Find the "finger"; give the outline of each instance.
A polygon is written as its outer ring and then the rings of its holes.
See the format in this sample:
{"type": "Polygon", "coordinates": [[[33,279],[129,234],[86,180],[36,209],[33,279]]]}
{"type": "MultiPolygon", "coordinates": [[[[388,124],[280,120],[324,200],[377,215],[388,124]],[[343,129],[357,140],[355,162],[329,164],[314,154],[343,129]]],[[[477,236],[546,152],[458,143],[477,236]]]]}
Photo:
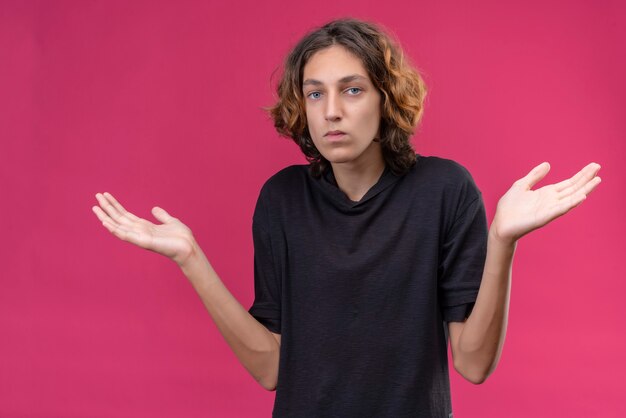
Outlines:
{"type": "Polygon", "coordinates": [[[587,185],[591,181],[596,177],[596,175],[600,168],[598,164],[593,163],[588,165],[584,168],[571,179],[572,181],[570,185],[560,190],[561,191],[557,190],[559,199],[562,199],[571,195],[575,193],[579,190],[587,185]]]}
{"type": "MultiPolygon", "coordinates": [[[[99,193],[95,195],[99,202],[102,209],[106,212],[108,216],[118,224],[124,224],[128,225],[133,223],[134,221],[130,219],[122,213],[115,207],[113,203],[108,197],[103,194],[99,193]]],[[[106,193],[110,196],[112,195],[106,193]]]]}
{"type": "Polygon", "coordinates": [[[137,240],[133,240],[133,238],[138,238],[139,236],[136,232],[128,229],[122,225],[113,223],[107,219],[102,222],[103,226],[110,232],[121,240],[134,243],[137,240]]]}
{"type": "Polygon", "coordinates": [[[532,188],[538,182],[545,177],[550,170],[550,164],[547,162],[543,162],[537,166],[532,169],[526,176],[518,180],[516,183],[526,188],[527,190],[532,188]]]}
{"type": "Polygon", "coordinates": [[[121,216],[113,206],[103,194],[97,192],[96,197],[103,211],[112,219],[119,224],[119,219],[121,216]]]}
{"type": "Polygon", "coordinates": [[[168,223],[174,220],[175,218],[170,215],[163,209],[159,207],[155,207],[151,210],[156,219],[163,223],[168,223]]]}
{"type": "Polygon", "coordinates": [[[570,178],[555,184],[555,189],[558,193],[569,187],[575,184],[581,179],[585,176],[585,174],[591,171],[595,173],[600,169],[600,165],[596,163],[590,163],[573,176],[570,178]]]}
{"type": "Polygon", "coordinates": [[[119,213],[125,216],[134,221],[139,220],[139,218],[130,212],[127,211],[110,193],[106,192],[105,191],[104,195],[111,203],[116,209],[119,213]]]}
{"type": "Polygon", "coordinates": [[[107,221],[112,224],[115,224],[115,221],[110,218],[99,206],[94,206],[93,205],[92,210],[96,215],[101,222],[107,221]]]}
{"type": "Polygon", "coordinates": [[[134,222],[138,221],[140,218],[129,212],[108,192],[104,192],[103,195],[111,205],[120,215],[122,219],[126,218],[134,222]]]}
{"type": "Polygon", "coordinates": [[[598,186],[601,182],[602,181],[600,177],[596,176],[588,182],[582,186],[580,190],[578,190],[576,194],[581,194],[587,196],[598,186]]]}
{"type": "Polygon", "coordinates": [[[572,186],[574,184],[584,175],[584,169],[583,169],[570,178],[569,178],[558,183],[554,184],[556,192],[560,192],[565,189],[572,186]]]}
{"type": "Polygon", "coordinates": [[[602,181],[602,179],[598,176],[594,177],[585,187],[589,190],[585,192],[588,197],[602,181]]]}
{"type": "Polygon", "coordinates": [[[587,197],[601,182],[601,177],[595,177],[587,183],[577,192],[560,201],[560,203],[556,206],[556,210],[558,213],[558,217],[566,213],[575,207],[579,206],[587,197]]]}

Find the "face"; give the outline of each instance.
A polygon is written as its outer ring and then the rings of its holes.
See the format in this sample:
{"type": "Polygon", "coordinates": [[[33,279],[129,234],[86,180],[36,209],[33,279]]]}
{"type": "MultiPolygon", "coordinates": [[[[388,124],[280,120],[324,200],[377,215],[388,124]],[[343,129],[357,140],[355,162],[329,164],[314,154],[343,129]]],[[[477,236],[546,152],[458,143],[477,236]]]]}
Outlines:
{"type": "Polygon", "coordinates": [[[372,140],[377,136],[380,124],[381,95],[372,82],[360,59],[341,46],[335,45],[318,51],[309,60],[303,69],[303,90],[309,132],[318,151],[334,166],[338,164],[358,165],[382,160],[382,154],[379,143],[372,140]]]}

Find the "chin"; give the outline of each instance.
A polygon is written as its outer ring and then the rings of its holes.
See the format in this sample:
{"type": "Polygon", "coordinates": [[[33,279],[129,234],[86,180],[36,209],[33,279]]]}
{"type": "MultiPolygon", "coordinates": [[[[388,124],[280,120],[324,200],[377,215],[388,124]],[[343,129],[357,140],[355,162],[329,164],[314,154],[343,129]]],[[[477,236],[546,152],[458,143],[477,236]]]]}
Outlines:
{"type": "Polygon", "coordinates": [[[331,153],[326,155],[322,154],[325,159],[331,163],[336,164],[349,162],[354,160],[356,156],[346,153],[331,153]]]}

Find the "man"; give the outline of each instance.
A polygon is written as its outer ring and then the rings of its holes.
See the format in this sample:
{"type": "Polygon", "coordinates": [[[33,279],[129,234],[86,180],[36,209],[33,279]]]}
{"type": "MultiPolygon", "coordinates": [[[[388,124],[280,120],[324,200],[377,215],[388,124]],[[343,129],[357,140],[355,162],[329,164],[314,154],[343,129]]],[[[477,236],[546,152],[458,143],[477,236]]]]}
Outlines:
{"type": "Polygon", "coordinates": [[[534,191],[530,188],[546,175],[550,166],[543,162],[513,186],[500,200],[491,228],[487,228],[482,198],[467,170],[450,160],[416,155],[408,141],[421,116],[426,89],[418,73],[403,59],[401,50],[376,26],[350,18],[331,22],[305,36],[288,55],[279,89],[279,101],[270,111],[279,132],[294,139],[310,163],[286,167],[267,181],[261,191],[252,223],[255,252],[255,302],[247,313],[225,288],[186,226],[157,206],[152,212],[163,225],[155,225],[128,213],[110,194],[96,195],[101,205],[93,210],[110,232],[122,239],[173,258],[193,285],[221,332],[241,362],[265,389],[277,391],[273,416],[323,417],[398,416],[451,417],[446,346],[449,333],[455,369],[472,383],[482,383],[494,369],[501,353],[507,325],[511,265],[517,239],[577,206],[599,183],[599,165],[591,163],[572,178],[534,191]]]}

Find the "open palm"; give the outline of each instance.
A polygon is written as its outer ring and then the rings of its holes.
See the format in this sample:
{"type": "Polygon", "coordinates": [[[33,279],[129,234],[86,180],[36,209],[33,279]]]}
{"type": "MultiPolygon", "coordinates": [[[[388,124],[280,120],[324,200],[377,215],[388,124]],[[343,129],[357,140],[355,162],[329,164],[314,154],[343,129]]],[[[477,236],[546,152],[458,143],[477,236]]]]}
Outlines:
{"type": "Polygon", "coordinates": [[[572,177],[558,183],[547,185],[535,190],[530,190],[534,185],[547,175],[551,166],[545,161],[530,171],[528,175],[518,180],[514,184],[499,201],[492,226],[498,238],[514,241],[534,230],[543,226],[582,203],[601,181],[596,175],[601,166],[595,163],[590,163],[572,177]]]}
{"type": "Polygon", "coordinates": [[[152,214],[163,224],[157,225],[147,220],[140,218],[125,210],[121,204],[110,194],[105,192],[104,194],[95,194],[100,206],[93,206],[92,209],[105,227],[114,235],[120,239],[157,253],[167,256],[180,265],[192,254],[194,240],[191,230],[176,218],[172,217],[163,208],[153,207],[152,214]]]}

